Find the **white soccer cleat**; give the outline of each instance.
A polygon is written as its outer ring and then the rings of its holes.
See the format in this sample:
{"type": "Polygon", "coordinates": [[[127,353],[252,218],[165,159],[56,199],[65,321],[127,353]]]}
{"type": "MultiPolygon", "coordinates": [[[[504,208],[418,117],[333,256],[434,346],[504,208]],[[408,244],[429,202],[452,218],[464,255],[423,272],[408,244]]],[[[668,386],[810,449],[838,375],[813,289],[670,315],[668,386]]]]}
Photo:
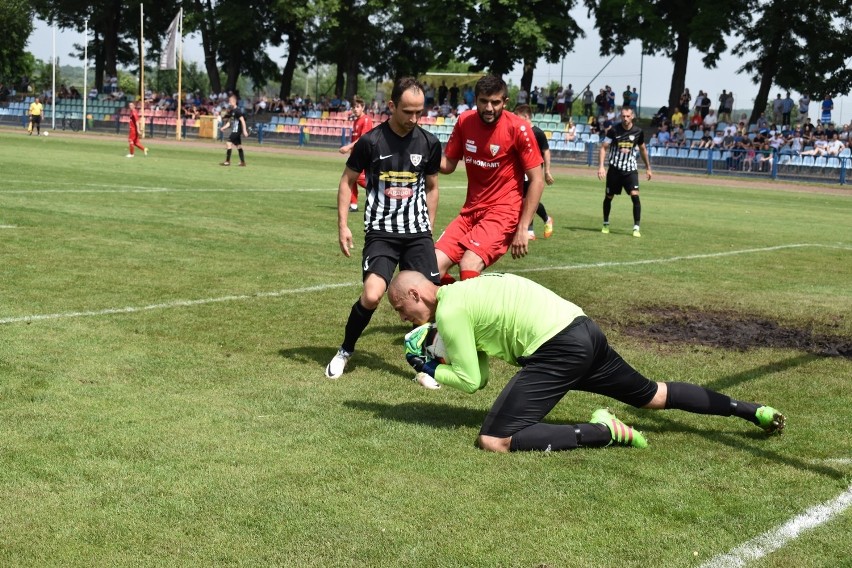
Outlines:
{"type": "Polygon", "coordinates": [[[434,390],[440,389],[441,385],[431,376],[426,373],[420,372],[415,375],[413,381],[421,386],[427,389],[434,390]]]}
{"type": "Polygon", "coordinates": [[[128,154],[124,157],[128,158],[132,158],[135,156],[132,154],[128,154]]]}
{"type": "Polygon", "coordinates": [[[330,379],[337,379],[342,375],[351,356],[351,354],[341,348],[327,366],[325,370],[325,376],[330,379]]]}

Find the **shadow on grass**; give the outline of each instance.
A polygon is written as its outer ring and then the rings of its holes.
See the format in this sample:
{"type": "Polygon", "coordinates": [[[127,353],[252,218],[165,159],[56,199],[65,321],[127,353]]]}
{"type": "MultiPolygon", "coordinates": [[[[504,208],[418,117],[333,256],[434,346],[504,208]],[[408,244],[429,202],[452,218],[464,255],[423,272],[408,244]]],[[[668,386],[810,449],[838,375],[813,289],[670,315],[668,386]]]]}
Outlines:
{"type": "MultiPolygon", "coordinates": [[[[298,347],[287,349],[281,349],[277,352],[281,357],[298,363],[325,368],[337,352],[337,348],[332,346],[326,347],[311,347],[298,347]]],[[[399,375],[400,367],[386,363],[384,355],[370,351],[359,350],[350,360],[346,367],[346,372],[350,373],[361,367],[376,372],[380,371],[399,375]]],[[[402,354],[399,358],[404,361],[402,354]]],[[[411,376],[405,375],[406,380],[411,376]]]]}
{"type": "Polygon", "coordinates": [[[390,404],[359,400],[348,400],[343,402],[344,406],[356,410],[369,413],[377,418],[415,424],[426,425],[437,428],[446,429],[455,429],[459,427],[480,427],[485,418],[485,411],[435,403],[415,402],[396,404],[390,404]]]}

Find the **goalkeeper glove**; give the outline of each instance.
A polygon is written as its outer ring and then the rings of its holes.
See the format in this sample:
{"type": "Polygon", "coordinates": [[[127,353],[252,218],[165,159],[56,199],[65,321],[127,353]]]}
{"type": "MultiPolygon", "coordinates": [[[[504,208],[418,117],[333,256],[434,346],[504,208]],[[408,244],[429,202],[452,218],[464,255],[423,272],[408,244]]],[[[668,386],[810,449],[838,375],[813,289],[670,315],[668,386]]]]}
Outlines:
{"type": "Polygon", "coordinates": [[[428,361],[424,358],[410,353],[406,354],[406,359],[416,372],[420,373],[421,372],[429,375],[434,378],[437,366],[441,363],[436,359],[428,361]]]}
{"type": "Polygon", "coordinates": [[[410,354],[420,357],[425,356],[425,351],[424,344],[431,329],[431,324],[427,323],[413,329],[406,334],[404,338],[406,356],[410,354]]]}

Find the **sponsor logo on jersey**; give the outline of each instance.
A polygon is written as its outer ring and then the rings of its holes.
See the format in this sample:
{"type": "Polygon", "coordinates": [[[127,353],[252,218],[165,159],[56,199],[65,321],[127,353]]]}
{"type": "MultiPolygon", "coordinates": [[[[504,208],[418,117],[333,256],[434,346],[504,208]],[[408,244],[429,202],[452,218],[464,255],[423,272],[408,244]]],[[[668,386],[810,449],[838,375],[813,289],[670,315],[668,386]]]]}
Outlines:
{"type": "Polygon", "coordinates": [[[500,168],[500,161],[491,162],[493,161],[487,161],[466,156],[465,159],[465,163],[477,166],[484,168],[500,168]]]}
{"type": "Polygon", "coordinates": [[[414,193],[412,188],[408,187],[393,186],[385,187],[384,193],[388,198],[393,199],[404,199],[411,198],[414,193]]]}
{"type": "Polygon", "coordinates": [[[418,179],[418,175],[416,172],[400,171],[388,171],[386,172],[382,172],[379,176],[379,180],[394,184],[408,184],[416,182],[418,179]]]}
{"type": "Polygon", "coordinates": [[[413,166],[418,167],[422,160],[422,155],[420,154],[410,154],[410,160],[413,166]]]}
{"type": "Polygon", "coordinates": [[[465,147],[466,151],[473,153],[477,153],[477,148],[474,141],[472,140],[467,140],[465,143],[465,147]]]}

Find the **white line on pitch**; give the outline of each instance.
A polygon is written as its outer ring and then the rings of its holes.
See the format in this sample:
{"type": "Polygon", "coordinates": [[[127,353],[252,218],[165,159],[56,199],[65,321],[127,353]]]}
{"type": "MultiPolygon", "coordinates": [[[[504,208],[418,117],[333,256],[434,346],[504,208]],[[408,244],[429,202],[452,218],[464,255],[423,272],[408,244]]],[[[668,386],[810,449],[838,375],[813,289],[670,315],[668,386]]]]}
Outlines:
{"type": "MultiPolygon", "coordinates": [[[[336,193],[337,188],[332,186],[321,188],[206,188],[199,189],[193,188],[174,188],[139,186],[127,186],[115,187],[114,185],[84,184],[81,189],[78,183],[74,189],[49,188],[45,189],[5,189],[0,191],[0,195],[7,194],[112,194],[135,193],[284,193],[307,192],[323,192],[336,193]]],[[[442,186],[443,189],[462,189],[467,186],[442,186]]]]}
{"type": "Polygon", "coordinates": [[[251,294],[223,296],[223,297],[192,300],[181,300],[138,307],[111,308],[99,310],[11,317],[0,319],[0,324],[6,324],[29,321],[47,320],[116,314],[135,313],[147,311],[234,301],[239,301],[257,298],[270,298],[296,294],[315,292],[344,287],[354,286],[360,283],[350,283],[328,284],[301,288],[251,294]]]}
{"type": "Polygon", "coordinates": [[[745,566],[747,562],[762,558],[781,548],[791,541],[799,537],[802,532],[815,528],[829,521],[843,512],[852,505],[852,486],[849,486],[846,490],[833,500],[814,506],[780,526],[764,533],[740,545],[728,552],[717,556],[702,564],[701,568],[735,568],[745,566]]]}
{"type": "Polygon", "coordinates": [[[15,225],[0,225],[0,229],[13,229],[18,227],[15,225]]]}
{"type": "Polygon", "coordinates": [[[527,273],[560,270],[569,270],[610,267],[631,266],[701,259],[715,258],[760,252],[767,252],[794,248],[811,247],[830,248],[844,250],[852,250],[852,247],[841,245],[832,245],[801,243],[797,244],[780,245],[771,247],[745,249],[712,253],[678,256],[662,259],[651,259],[619,262],[613,261],[585,264],[521,269],[512,272],[521,273],[527,273]]]}
{"type": "MultiPolygon", "coordinates": [[[[181,300],[139,307],[110,308],[98,310],[0,318],[0,325],[28,321],[48,320],[127,313],[134,313],[159,309],[165,309],[231,301],[239,301],[257,298],[279,297],[285,295],[322,291],[334,288],[360,285],[359,281],[347,283],[331,284],[287,290],[193,300],[181,300]]],[[[715,253],[633,261],[594,263],[518,270],[513,272],[519,273],[538,272],[553,270],[573,270],[606,267],[630,266],[729,256],[731,255],[774,251],[792,248],[811,247],[837,248],[852,250],[852,247],[802,243],[715,253]]]]}

